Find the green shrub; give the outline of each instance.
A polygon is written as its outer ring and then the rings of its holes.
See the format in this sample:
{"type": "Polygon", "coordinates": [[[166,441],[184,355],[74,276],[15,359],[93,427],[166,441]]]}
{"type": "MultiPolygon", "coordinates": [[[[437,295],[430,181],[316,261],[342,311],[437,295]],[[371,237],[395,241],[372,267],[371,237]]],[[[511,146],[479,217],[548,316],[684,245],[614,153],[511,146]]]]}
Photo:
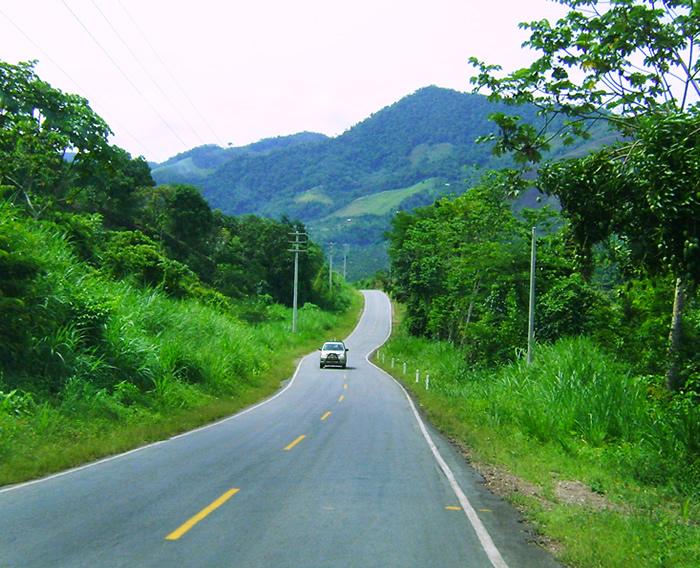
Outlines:
{"type": "Polygon", "coordinates": [[[31,340],[32,305],[35,294],[35,280],[41,272],[41,265],[34,253],[41,245],[40,240],[17,219],[12,208],[6,204],[0,203],[0,323],[0,346],[0,365],[14,366],[22,363],[27,356],[31,340]]]}
{"type": "Polygon", "coordinates": [[[34,396],[30,393],[15,389],[5,393],[0,390],[0,415],[18,417],[32,414],[35,408],[34,396]]]}

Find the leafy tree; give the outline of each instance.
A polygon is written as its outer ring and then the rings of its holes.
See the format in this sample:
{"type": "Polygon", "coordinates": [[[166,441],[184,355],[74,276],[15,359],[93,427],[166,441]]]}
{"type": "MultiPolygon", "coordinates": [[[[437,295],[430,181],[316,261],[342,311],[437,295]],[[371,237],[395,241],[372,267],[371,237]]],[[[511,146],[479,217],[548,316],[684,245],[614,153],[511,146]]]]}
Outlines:
{"type": "Polygon", "coordinates": [[[613,234],[620,235],[628,247],[632,260],[653,275],[672,274],[676,279],[676,292],[670,340],[671,364],[669,375],[669,387],[676,389],[682,386],[677,370],[681,333],[681,315],[686,287],[695,287],[700,280],[700,236],[697,225],[700,211],[697,182],[700,177],[700,116],[687,113],[668,113],[660,116],[647,116],[640,118],[635,141],[613,148],[605,149],[583,159],[553,163],[541,170],[540,184],[545,191],[558,195],[571,222],[572,229],[582,244],[581,255],[589,264],[592,246],[613,234]]]}
{"type": "MultiPolygon", "coordinates": [[[[389,233],[392,264],[391,292],[407,306],[407,324],[411,333],[443,339],[462,345],[470,360],[476,363],[501,362],[512,357],[516,349],[523,347],[528,298],[529,262],[529,228],[537,224],[546,234],[540,248],[541,291],[545,292],[561,278],[571,275],[572,267],[561,260],[561,238],[552,223],[551,212],[522,212],[518,217],[511,212],[512,201],[509,197],[511,176],[502,173],[485,178],[481,184],[458,198],[438,200],[433,206],[418,209],[413,213],[399,212],[389,233]]],[[[549,330],[548,340],[581,332],[582,328],[563,324],[557,328],[549,330]]],[[[560,300],[556,309],[571,310],[579,306],[570,295],[560,300]]]]}
{"type": "Polygon", "coordinates": [[[83,156],[75,157],[72,163],[74,174],[74,187],[79,188],[71,205],[74,209],[98,212],[103,215],[107,225],[113,227],[133,227],[134,217],[137,213],[138,201],[138,189],[154,187],[155,183],[150,173],[150,167],[143,157],[134,158],[126,151],[116,146],[110,146],[105,152],[98,154],[89,153],[83,156]]]}
{"type": "Polygon", "coordinates": [[[693,152],[695,115],[700,89],[700,61],[696,47],[700,36],[700,5],[692,0],[609,0],[559,0],[571,10],[554,25],[545,20],[520,25],[531,33],[524,45],[540,53],[540,57],[528,67],[502,77],[496,76],[501,67],[470,59],[479,72],[471,81],[479,88],[489,89],[491,100],[536,104],[545,120],[542,129],[521,122],[518,116],[493,115],[501,133],[488,137],[496,142],[496,153],[513,152],[522,161],[537,162],[556,135],[569,144],[575,136],[586,136],[590,120],[602,120],[616,127],[625,136],[638,138],[640,147],[628,146],[631,159],[602,152],[576,163],[551,167],[543,184],[546,190],[561,197],[565,215],[573,221],[572,227],[586,257],[592,245],[614,232],[640,248],[636,256],[668,270],[677,277],[671,329],[668,386],[677,389],[679,382],[675,362],[680,340],[684,291],[694,273],[690,267],[698,231],[693,223],[682,222],[695,210],[693,190],[679,180],[695,169],[693,152]],[[567,119],[552,132],[552,123],[561,115],[567,119]]]}
{"type": "Polygon", "coordinates": [[[0,61],[0,184],[12,188],[16,201],[24,201],[34,214],[38,215],[44,207],[70,200],[73,192],[74,169],[86,155],[97,156],[110,149],[106,139],[111,132],[105,122],[91,110],[87,100],[77,95],[64,93],[38,78],[33,69],[34,62],[26,62],[13,65],[0,61]],[[69,162],[65,159],[68,152],[75,153],[74,160],[69,162]]]}
{"type": "Polygon", "coordinates": [[[696,45],[700,37],[700,6],[693,0],[609,0],[558,0],[571,10],[553,25],[547,19],[519,25],[531,33],[524,45],[541,55],[529,66],[502,77],[496,76],[502,67],[470,58],[470,62],[479,72],[470,81],[479,89],[489,90],[489,100],[518,104],[534,104],[543,118],[541,128],[521,122],[519,117],[503,113],[492,115],[501,131],[489,138],[497,142],[496,152],[515,152],[522,161],[537,161],[556,135],[569,144],[577,136],[585,136],[592,121],[601,120],[611,124],[630,136],[636,131],[638,117],[663,111],[684,111],[700,96],[700,62],[696,45]],[[566,118],[553,132],[551,127],[561,115],[566,118]]]}

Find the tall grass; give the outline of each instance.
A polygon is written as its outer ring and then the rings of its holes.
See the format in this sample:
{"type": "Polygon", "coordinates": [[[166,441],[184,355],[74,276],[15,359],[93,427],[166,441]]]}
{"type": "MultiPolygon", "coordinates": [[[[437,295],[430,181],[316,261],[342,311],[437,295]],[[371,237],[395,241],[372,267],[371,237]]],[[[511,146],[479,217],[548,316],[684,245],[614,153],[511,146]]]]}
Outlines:
{"type": "MultiPolygon", "coordinates": [[[[355,294],[352,309],[341,313],[325,312],[312,305],[300,309],[298,333],[291,335],[291,310],[275,304],[253,302],[229,309],[205,305],[193,299],[174,299],[158,291],[124,281],[117,281],[75,258],[63,235],[48,224],[24,220],[12,229],[22,237],[11,242],[10,254],[29,259],[40,269],[40,277],[26,283],[21,300],[15,303],[29,333],[8,337],[22,356],[0,361],[0,484],[17,481],[69,466],[195,426],[231,412],[274,391],[292,371],[294,359],[323,340],[330,329],[340,336],[351,331],[362,300],[355,294]],[[255,324],[247,323],[236,315],[256,311],[255,324]]],[[[10,222],[11,210],[0,208],[0,222],[10,222]]]]}
{"type": "Polygon", "coordinates": [[[393,358],[396,363],[392,373],[402,376],[403,362],[408,363],[404,382],[437,425],[472,448],[475,458],[496,464],[541,487],[548,504],[522,496],[513,497],[546,534],[564,543],[563,558],[579,566],[700,566],[700,404],[690,396],[671,397],[664,393],[658,378],[635,376],[623,365],[586,338],[573,338],[538,347],[534,363],[528,366],[523,359],[499,368],[477,369],[467,366],[460,350],[450,344],[410,337],[399,330],[381,350],[385,368],[393,358]],[[598,511],[560,503],[554,493],[557,479],[578,479],[616,502],[614,510],[598,511]],[[429,390],[413,380],[415,369],[421,369],[421,378],[430,373],[429,390]]]}
{"type": "Polygon", "coordinates": [[[565,452],[574,453],[583,448],[599,448],[608,460],[646,484],[673,483],[695,493],[700,487],[700,406],[690,398],[671,399],[657,396],[656,382],[647,377],[635,377],[621,364],[605,353],[593,342],[583,337],[564,339],[553,345],[541,346],[532,366],[521,359],[512,364],[495,369],[469,369],[457,350],[449,344],[402,336],[393,340],[385,348],[387,355],[431,371],[430,388],[451,403],[478,412],[479,418],[494,426],[516,427],[521,433],[542,443],[557,443],[565,452]]]}

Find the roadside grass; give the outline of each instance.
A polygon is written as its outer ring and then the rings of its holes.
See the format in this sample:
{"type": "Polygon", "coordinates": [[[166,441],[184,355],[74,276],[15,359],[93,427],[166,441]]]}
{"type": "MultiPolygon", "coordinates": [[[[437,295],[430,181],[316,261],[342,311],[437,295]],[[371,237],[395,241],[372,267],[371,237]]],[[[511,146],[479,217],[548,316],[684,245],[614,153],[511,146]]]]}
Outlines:
{"type": "Polygon", "coordinates": [[[298,334],[290,334],[291,310],[275,304],[255,306],[263,322],[249,325],[230,314],[191,300],[173,300],[158,292],[83,274],[79,284],[91,293],[93,299],[105,298],[109,306],[97,349],[84,349],[84,331],[63,330],[47,340],[52,346],[55,361],[49,363],[68,367],[62,384],[45,386],[59,391],[37,403],[38,397],[20,389],[8,389],[0,375],[0,486],[39,477],[175,435],[229,415],[276,392],[283,380],[291,377],[299,357],[317,348],[327,336],[345,337],[356,324],[362,304],[361,294],[354,293],[350,310],[339,314],[327,313],[311,305],[300,308],[298,334]]]}
{"type": "Polygon", "coordinates": [[[529,367],[522,361],[496,369],[468,369],[458,349],[449,344],[410,337],[397,326],[390,341],[375,356],[376,362],[403,382],[431,422],[459,444],[490,485],[522,510],[525,516],[553,544],[552,549],[562,562],[579,567],[700,567],[700,462],[696,448],[700,438],[700,410],[695,401],[670,401],[663,398],[650,377],[632,377],[623,366],[584,338],[564,340],[551,346],[539,346],[534,364],[529,367]],[[501,475],[511,476],[513,484],[501,486],[496,482],[501,475]],[[571,486],[583,489],[580,494],[565,492],[571,486]],[[420,382],[415,382],[415,369],[421,369],[420,382]],[[430,374],[429,391],[425,387],[425,375],[430,374]],[[403,361],[407,361],[407,373],[403,375],[403,361]]]}

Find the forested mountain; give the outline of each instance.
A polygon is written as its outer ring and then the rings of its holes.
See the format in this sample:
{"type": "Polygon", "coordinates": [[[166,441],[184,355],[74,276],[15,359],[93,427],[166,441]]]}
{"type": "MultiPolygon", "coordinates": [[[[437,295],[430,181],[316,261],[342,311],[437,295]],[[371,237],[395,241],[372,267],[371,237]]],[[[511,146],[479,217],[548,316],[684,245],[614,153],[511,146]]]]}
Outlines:
{"type": "Polygon", "coordinates": [[[225,148],[212,144],[200,146],[179,154],[160,164],[153,164],[152,169],[153,176],[157,176],[160,183],[188,183],[213,173],[217,168],[236,156],[249,155],[265,155],[275,151],[292,147],[296,145],[317,142],[328,139],[325,135],[317,133],[304,132],[291,135],[264,139],[246,146],[225,148]]]}
{"type": "MultiPolygon", "coordinates": [[[[505,110],[505,105],[490,103],[486,97],[432,86],[422,89],[381,110],[334,139],[309,133],[263,141],[243,148],[224,149],[214,146],[204,146],[176,156],[153,170],[153,175],[158,183],[177,181],[191,183],[201,188],[210,205],[229,214],[253,213],[272,217],[287,216],[304,221],[320,242],[332,241],[352,246],[348,262],[349,277],[360,277],[383,267],[386,261],[383,238],[394,212],[432,203],[439,196],[452,193],[460,194],[480,177],[481,171],[507,165],[506,159],[493,157],[489,144],[476,144],[476,138],[495,131],[488,115],[505,110]]],[[[524,107],[518,110],[525,121],[536,122],[535,107],[524,107]]],[[[583,145],[574,148],[558,146],[552,150],[553,154],[582,150],[583,145]]],[[[598,132],[594,139],[599,141],[603,132],[598,132]]]]}

